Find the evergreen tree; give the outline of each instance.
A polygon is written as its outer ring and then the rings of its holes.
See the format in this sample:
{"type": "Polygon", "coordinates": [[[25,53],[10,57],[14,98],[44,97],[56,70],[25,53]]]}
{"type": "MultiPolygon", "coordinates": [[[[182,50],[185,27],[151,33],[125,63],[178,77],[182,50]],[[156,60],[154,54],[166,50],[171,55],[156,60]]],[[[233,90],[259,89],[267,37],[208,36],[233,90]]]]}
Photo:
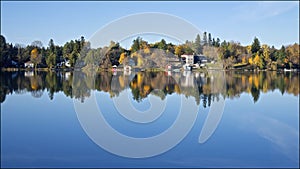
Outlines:
{"type": "Polygon", "coordinates": [[[212,40],[212,46],[216,47],[216,42],[214,37],[212,40]]]}
{"type": "Polygon", "coordinates": [[[204,46],[208,44],[207,33],[208,32],[204,32],[203,37],[203,46],[204,46]]]}
{"type": "Polygon", "coordinates": [[[202,53],[201,46],[201,39],[199,34],[197,34],[194,44],[194,50],[196,54],[201,54],[202,53]]]}
{"type": "Polygon", "coordinates": [[[52,53],[55,51],[55,47],[53,39],[50,39],[48,46],[49,46],[49,52],[53,52],[52,53]]]}
{"type": "Polygon", "coordinates": [[[261,47],[260,44],[260,43],[257,37],[255,37],[251,47],[251,51],[253,55],[254,54],[259,51],[261,47]]]}
{"type": "Polygon", "coordinates": [[[166,50],[167,49],[167,45],[165,40],[163,39],[159,42],[158,47],[158,49],[166,50]]]}
{"type": "Polygon", "coordinates": [[[217,38],[216,43],[216,47],[220,47],[220,40],[221,39],[217,38]]]}
{"type": "Polygon", "coordinates": [[[1,53],[0,58],[0,67],[4,67],[7,59],[8,59],[7,56],[7,50],[6,41],[5,37],[1,35],[0,38],[0,55],[1,53]]]}
{"type": "Polygon", "coordinates": [[[131,52],[133,53],[139,50],[140,50],[140,44],[142,40],[142,38],[138,37],[136,38],[138,39],[133,40],[133,43],[131,47],[131,52]]]}
{"type": "Polygon", "coordinates": [[[211,46],[212,44],[212,38],[210,32],[208,35],[208,45],[211,46]]]}
{"type": "Polygon", "coordinates": [[[48,68],[52,68],[56,65],[57,61],[57,54],[56,47],[55,47],[53,39],[50,39],[50,40],[48,44],[48,50],[47,55],[45,60],[48,67],[48,68]]]}

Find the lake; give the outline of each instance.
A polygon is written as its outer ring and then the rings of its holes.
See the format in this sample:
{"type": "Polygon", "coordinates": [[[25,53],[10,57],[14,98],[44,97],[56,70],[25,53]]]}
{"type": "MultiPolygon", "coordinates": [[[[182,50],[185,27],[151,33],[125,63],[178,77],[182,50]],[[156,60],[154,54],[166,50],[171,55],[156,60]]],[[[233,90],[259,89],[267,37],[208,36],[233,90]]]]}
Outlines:
{"type": "Polygon", "coordinates": [[[299,167],[299,72],[274,72],[262,71],[258,72],[230,71],[186,72],[104,72],[97,73],[76,71],[72,72],[24,72],[1,72],[0,100],[1,104],[1,167],[178,167],[299,167]]]}

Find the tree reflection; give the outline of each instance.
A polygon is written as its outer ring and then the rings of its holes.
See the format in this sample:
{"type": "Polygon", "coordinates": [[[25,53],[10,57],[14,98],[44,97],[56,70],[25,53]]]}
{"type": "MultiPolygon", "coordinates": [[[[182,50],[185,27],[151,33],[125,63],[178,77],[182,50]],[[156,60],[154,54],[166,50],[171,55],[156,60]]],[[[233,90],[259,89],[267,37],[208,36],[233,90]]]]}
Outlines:
{"type": "Polygon", "coordinates": [[[278,89],[282,94],[286,93],[295,95],[299,95],[299,72],[286,72],[264,71],[256,72],[232,71],[208,73],[196,72],[184,72],[180,73],[170,72],[117,72],[113,74],[112,72],[99,72],[94,74],[86,72],[39,72],[1,72],[0,100],[2,104],[5,100],[7,94],[22,94],[27,92],[31,93],[33,97],[41,97],[44,92],[48,93],[50,100],[54,99],[55,93],[62,92],[68,97],[78,99],[84,102],[84,98],[90,97],[92,90],[109,93],[110,97],[118,97],[119,93],[126,89],[131,91],[134,100],[141,102],[150,95],[154,95],[164,100],[167,95],[177,94],[187,97],[194,97],[197,104],[202,104],[203,107],[209,107],[212,101],[221,97],[232,99],[239,96],[243,93],[249,93],[253,98],[254,103],[258,101],[261,93],[266,93],[278,89]]]}

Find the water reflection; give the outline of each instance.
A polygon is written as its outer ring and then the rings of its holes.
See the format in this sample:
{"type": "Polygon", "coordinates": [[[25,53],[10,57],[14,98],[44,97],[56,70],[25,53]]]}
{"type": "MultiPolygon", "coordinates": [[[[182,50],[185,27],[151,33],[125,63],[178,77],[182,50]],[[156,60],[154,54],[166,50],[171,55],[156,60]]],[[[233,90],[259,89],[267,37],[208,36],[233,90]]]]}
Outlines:
{"type": "Polygon", "coordinates": [[[6,95],[14,93],[19,94],[30,92],[32,96],[38,98],[42,96],[46,90],[50,99],[54,99],[55,93],[62,92],[68,97],[78,99],[84,102],[85,98],[90,96],[92,90],[107,92],[111,98],[118,96],[120,92],[126,89],[130,89],[134,99],[139,102],[146,98],[151,94],[161,98],[163,100],[169,95],[174,93],[195,98],[197,105],[201,102],[203,107],[209,106],[214,98],[218,99],[220,94],[225,98],[232,98],[239,97],[241,93],[245,92],[251,94],[254,102],[258,101],[261,92],[265,93],[276,89],[280,90],[282,94],[286,93],[295,95],[299,95],[299,73],[291,72],[280,73],[274,72],[240,72],[236,71],[218,72],[210,72],[206,73],[200,72],[185,72],[181,73],[169,72],[100,72],[96,74],[80,72],[38,72],[1,72],[1,76],[0,99],[2,104],[5,101],[6,95]],[[225,88],[224,83],[223,76],[225,76],[225,88]],[[71,90],[75,88],[77,90],[71,90]]]}
{"type": "MultiPolygon", "coordinates": [[[[159,166],[206,167],[232,166],[239,167],[299,167],[299,98],[299,73],[291,72],[282,73],[272,72],[260,72],[216,71],[207,73],[193,72],[184,72],[180,73],[168,72],[100,72],[95,74],[86,72],[2,72],[0,77],[1,83],[0,90],[1,94],[3,146],[2,161],[4,167],[32,167],[49,165],[50,167],[73,166],[85,166],[90,163],[92,167],[121,167],[128,166],[155,167],[159,166]],[[195,123],[188,122],[184,117],[184,123],[178,123],[193,126],[190,131],[178,146],[168,152],[152,158],[138,159],[120,158],[104,151],[92,143],[83,133],[82,116],[91,117],[93,111],[75,115],[73,101],[64,97],[75,98],[77,101],[87,103],[94,91],[101,91],[98,98],[102,112],[96,115],[103,115],[107,123],[95,120],[102,132],[97,132],[94,127],[94,123],[89,123],[98,138],[106,138],[108,143],[124,143],[118,139],[109,139],[112,137],[100,137],[107,133],[100,125],[108,124],[118,132],[127,136],[137,138],[149,138],[169,129],[172,124],[176,124],[177,111],[180,106],[171,103],[179,103],[181,97],[190,97],[192,102],[199,105],[196,119],[186,112],[181,114],[194,119],[195,123]],[[125,91],[130,92],[130,96],[140,103],[133,103],[140,105],[149,102],[152,97],[159,101],[163,100],[169,103],[162,115],[153,122],[141,124],[137,115],[133,119],[124,118],[130,111],[121,111],[111,108],[116,100],[121,98],[125,91]],[[215,106],[214,99],[223,99],[227,99],[224,111],[217,111],[218,115],[210,111],[215,106]],[[213,128],[208,128],[211,123],[218,124],[213,128]],[[289,94],[281,97],[279,92],[289,94]],[[48,97],[54,100],[49,102],[48,97]],[[26,93],[30,95],[19,96],[26,93]],[[247,96],[252,96],[252,100],[247,96]]],[[[128,144],[124,144],[126,152],[132,152],[128,144]]],[[[150,115],[152,113],[139,113],[143,116],[150,115]]],[[[176,130],[176,136],[181,130],[176,130]]],[[[168,137],[167,141],[174,140],[168,137]]]]}

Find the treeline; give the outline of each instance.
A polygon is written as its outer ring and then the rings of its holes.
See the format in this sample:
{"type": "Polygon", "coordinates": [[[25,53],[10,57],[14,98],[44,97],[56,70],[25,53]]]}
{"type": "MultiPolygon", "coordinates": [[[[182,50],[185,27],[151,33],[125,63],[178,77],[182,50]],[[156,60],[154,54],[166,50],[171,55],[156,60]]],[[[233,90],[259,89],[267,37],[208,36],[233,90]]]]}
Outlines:
{"type": "Polygon", "coordinates": [[[0,49],[1,51],[0,66],[5,68],[12,67],[23,68],[25,63],[29,61],[34,64],[34,68],[66,68],[66,61],[72,69],[75,66],[81,67],[91,67],[110,68],[114,65],[119,66],[120,64],[127,65],[132,61],[137,67],[161,67],[166,63],[161,59],[164,57],[179,57],[184,54],[206,55],[211,60],[222,63],[224,69],[240,68],[255,69],[266,69],[273,70],[286,68],[289,69],[299,69],[299,44],[296,43],[288,46],[283,46],[279,49],[260,43],[259,39],[255,37],[251,45],[243,46],[238,42],[230,41],[222,41],[218,38],[214,38],[210,33],[204,32],[202,37],[198,34],[194,41],[187,41],[183,44],[175,45],[171,43],[167,43],[163,38],[160,42],[149,43],[140,37],[135,38],[129,50],[124,49],[119,43],[112,41],[109,46],[100,47],[96,49],[92,49],[90,43],[83,38],[66,42],[63,46],[55,45],[53,39],[50,39],[48,46],[44,47],[40,41],[34,41],[31,45],[23,46],[25,45],[7,43],[5,37],[1,35],[0,40],[0,49]],[[161,49],[159,50],[152,50],[154,49],[161,49]]]}
{"type": "Polygon", "coordinates": [[[279,49],[275,49],[274,46],[271,47],[265,44],[261,45],[257,37],[255,37],[253,43],[247,46],[242,46],[238,43],[234,42],[225,42],[227,41],[222,42],[220,47],[218,48],[219,56],[223,63],[224,68],[237,68],[243,66],[247,66],[251,69],[264,69],[273,70],[286,68],[289,69],[299,69],[299,44],[296,43],[292,45],[283,46],[279,49]]]}
{"type": "MultiPolygon", "coordinates": [[[[29,61],[33,63],[35,68],[39,67],[44,69],[45,67],[52,68],[57,67],[57,64],[66,61],[70,62],[71,67],[73,67],[82,50],[84,49],[86,43],[84,37],[78,40],[72,40],[68,42],[63,46],[55,45],[53,39],[50,39],[49,43],[47,48],[44,47],[41,41],[35,41],[30,44],[32,45],[23,46],[25,45],[7,43],[5,37],[1,35],[0,38],[0,48],[1,52],[0,65],[2,67],[15,67],[19,68],[24,67],[24,64],[29,61]]],[[[63,64],[62,67],[66,67],[63,64]]]]}

